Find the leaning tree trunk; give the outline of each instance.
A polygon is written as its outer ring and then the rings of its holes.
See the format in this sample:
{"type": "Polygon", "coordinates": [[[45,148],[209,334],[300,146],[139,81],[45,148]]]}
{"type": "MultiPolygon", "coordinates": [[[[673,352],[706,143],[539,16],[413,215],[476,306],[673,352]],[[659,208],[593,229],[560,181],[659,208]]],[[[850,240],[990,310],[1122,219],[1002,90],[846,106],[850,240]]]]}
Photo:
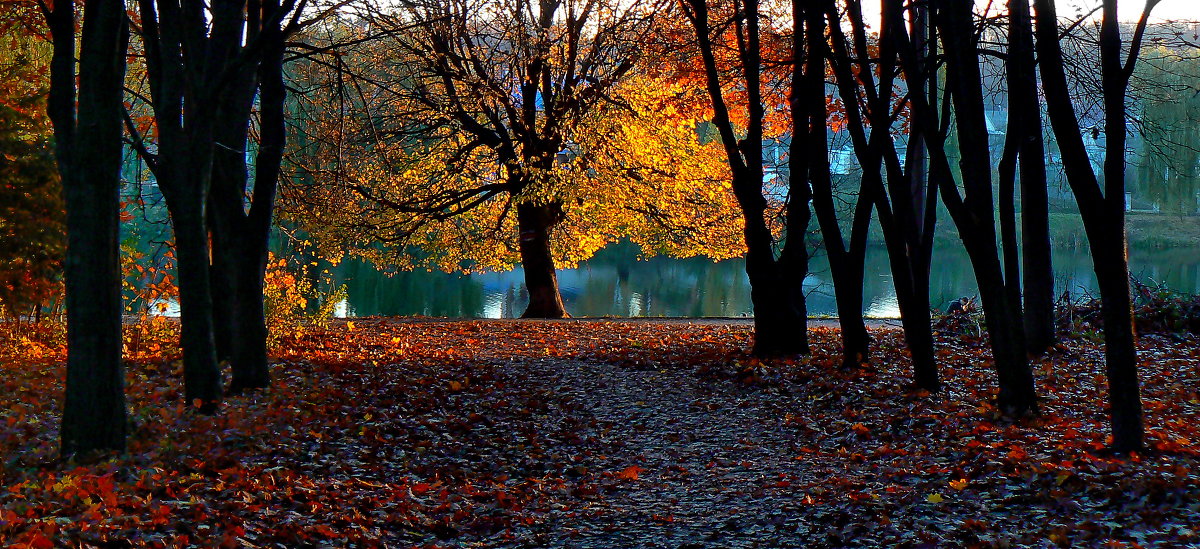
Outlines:
{"type": "Polygon", "coordinates": [[[541,205],[522,203],[517,206],[517,213],[519,236],[519,248],[529,299],[529,303],[521,318],[561,318],[568,317],[560,294],[551,247],[551,239],[553,228],[563,219],[561,205],[556,203],[541,205]]]}
{"type": "MultiPolygon", "coordinates": [[[[997,405],[1008,416],[1022,416],[1036,411],[1036,392],[1032,372],[1026,354],[1019,299],[1014,299],[1011,293],[1016,287],[1017,280],[1006,280],[996,242],[995,217],[990,169],[987,125],[984,109],[983,82],[979,67],[977,38],[970,4],[942,1],[934,14],[945,51],[948,90],[954,109],[954,120],[962,155],[957,162],[965,195],[961,195],[953,176],[943,139],[927,143],[934,158],[943,201],[950,213],[971,261],[979,288],[1000,388],[997,405]]],[[[919,96],[913,96],[923,119],[929,120],[931,108],[919,96]]]]}
{"type": "Polygon", "coordinates": [[[989,247],[987,242],[969,242],[965,241],[976,274],[987,331],[993,354],[993,360],[998,379],[997,406],[1005,416],[1020,417],[1036,411],[1036,396],[1034,380],[1024,349],[1024,333],[1018,303],[1011,300],[1006,285],[994,242],[989,247]]]}
{"type": "Polygon", "coordinates": [[[124,451],[127,426],[121,327],[122,304],[119,259],[119,190],[121,159],[121,110],[128,32],[124,3],[116,0],[91,0],[85,5],[79,58],[78,93],[76,97],[75,4],[69,1],[58,2],[46,13],[53,40],[50,95],[48,113],[54,125],[57,155],[67,211],[67,248],[65,262],[68,349],[65,400],[60,434],[62,457],[106,450],[124,451]]]}

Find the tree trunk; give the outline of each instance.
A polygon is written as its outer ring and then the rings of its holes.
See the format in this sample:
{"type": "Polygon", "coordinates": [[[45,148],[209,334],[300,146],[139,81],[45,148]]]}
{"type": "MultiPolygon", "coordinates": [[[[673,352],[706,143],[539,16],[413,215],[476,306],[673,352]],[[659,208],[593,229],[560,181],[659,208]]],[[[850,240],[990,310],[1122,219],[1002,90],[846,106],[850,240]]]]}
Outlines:
{"type": "Polygon", "coordinates": [[[1123,60],[1121,38],[1115,1],[1104,0],[1100,39],[1102,84],[1104,102],[1106,143],[1103,193],[1092,166],[1082,139],[1078,120],[1068,87],[1055,7],[1051,0],[1035,0],[1039,59],[1048,114],[1061,151],[1065,171],[1084,222],[1101,296],[1101,310],[1104,328],[1113,448],[1119,452],[1143,449],[1144,433],[1129,285],[1124,212],[1126,123],[1125,95],[1152,3],[1147,4],[1128,49],[1128,57],[1123,60]]]}
{"type": "MultiPolygon", "coordinates": [[[[980,292],[1000,389],[997,404],[1002,412],[1011,416],[1022,416],[1036,411],[1036,393],[1031,369],[1026,354],[1019,299],[1015,297],[1016,279],[1006,279],[997,247],[989,146],[974,22],[970,4],[943,0],[935,12],[935,21],[945,49],[948,91],[954,107],[954,120],[961,149],[959,165],[965,195],[960,195],[946,155],[944,139],[927,143],[934,160],[942,196],[968,253],[980,292]]],[[[913,96],[923,119],[928,119],[930,109],[923,99],[913,96]]],[[[1006,239],[1015,246],[1010,233],[1006,239]]]]}
{"type": "MultiPolygon", "coordinates": [[[[238,307],[242,332],[236,355],[231,386],[234,390],[265,388],[270,385],[267,351],[268,328],[266,322],[264,306],[265,273],[268,260],[270,233],[286,134],[284,111],[286,96],[283,74],[284,35],[277,23],[263,28],[264,52],[258,71],[260,118],[260,142],[255,166],[254,187],[249,210],[244,217],[243,247],[238,268],[238,307]]],[[[265,14],[278,9],[279,1],[269,0],[263,3],[265,14]]]]}
{"type": "MultiPolygon", "coordinates": [[[[766,222],[767,201],[763,193],[763,121],[765,113],[761,91],[761,59],[758,0],[746,0],[743,4],[744,25],[738,24],[738,50],[746,98],[745,107],[747,122],[744,128],[735,129],[730,116],[730,105],[725,99],[716,57],[708,4],[705,0],[686,0],[681,2],[695,31],[704,69],[707,90],[714,110],[712,122],[719,133],[731,173],[733,191],[742,212],[747,274],[750,280],[755,329],[754,354],[761,356],[782,356],[808,353],[807,314],[803,285],[808,266],[808,255],[804,238],[810,215],[808,204],[811,193],[807,180],[803,155],[793,155],[789,161],[789,181],[786,226],[787,232],[779,258],[775,259],[775,240],[766,222]]],[[[799,27],[803,18],[794,16],[794,23],[799,27]]],[[[801,46],[796,48],[798,54],[804,50],[801,46]]]]}
{"type": "Polygon", "coordinates": [[[175,235],[181,320],[181,344],[183,352],[185,401],[202,413],[214,413],[222,395],[222,379],[215,352],[213,321],[213,304],[209,279],[209,248],[205,220],[203,199],[190,196],[196,189],[188,190],[174,201],[168,200],[175,235]]]}
{"type": "MultiPolygon", "coordinates": [[[[843,271],[841,287],[835,284],[835,293],[840,325],[843,356],[842,367],[847,368],[858,367],[869,359],[870,337],[865,325],[862,308],[863,296],[864,274],[862,270],[845,267],[843,271]]],[[[838,275],[834,274],[835,280],[838,280],[838,275]]]]}
{"type": "Polygon", "coordinates": [[[1054,311],[1054,282],[1049,231],[1047,181],[1033,39],[1032,23],[1028,0],[1009,0],[1010,22],[1010,45],[1007,65],[1011,120],[1015,121],[1007,131],[1017,133],[1021,200],[1021,270],[1023,278],[1024,328],[1028,353],[1035,356],[1043,354],[1055,342],[1054,311]]]}
{"type": "Polygon", "coordinates": [[[241,316],[238,305],[238,264],[241,251],[240,241],[245,238],[243,194],[247,185],[246,158],[247,135],[255,86],[253,80],[237,82],[229,87],[230,92],[222,98],[214,126],[214,135],[217,145],[213,150],[212,176],[207,205],[207,221],[212,243],[211,256],[210,286],[213,300],[213,326],[218,360],[231,363],[239,341],[244,333],[240,324],[241,316]]]}
{"type": "Polygon", "coordinates": [[[941,385],[936,365],[928,293],[928,277],[924,277],[924,292],[919,291],[923,284],[917,283],[913,285],[913,291],[909,297],[909,304],[902,313],[902,323],[907,347],[910,351],[914,373],[914,381],[917,386],[931,392],[940,392],[941,385]]]}
{"type": "MultiPolygon", "coordinates": [[[[68,329],[68,350],[66,396],[61,434],[63,457],[98,450],[125,450],[126,412],[124,389],[124,370],[121,361],[122,337],[119,256],[118,185],[119,163],[116,170],[100,170],[93,167],[78,174],[79,180],[64,186],[68,216],[68,251],[65,264],[68,329]]],[[[81,148],[75,151],[81,160],[99,155],[81,148]]],[[[98,139],[90,148],[105,148],[98,139]]]]}
{"type": "Polygon", "coordinates": [[[239,259],[237,267],[237,287],[238,295],[236,300],[239,317],[239,335],[233,358],[232,378],[230,386],[230,392],[239,392],[251,389],[262,389],[270,386],[267,350],[268,329],[266,324],[263,291],[267,258],[264,245],[262,252],[246,250],[239,259]]]}
{"type": "Polygon", "coordinates": [[[255,363],[247,348],[265,347],[265,335],[262,343],[254,341],[262,331],[255,318],[261,317],[262,285],[256,282],[253,266],[257,259],[252,250],[254,242],[259,236],[252,231],[246,221],[244,198],[248,181],[246,165],[247,132],[249,128],[250,112],[256,81],[248,76],[233,86],[237,92],[223,98],[214,134],[218,146],[214,148],[212,180],[208,204],[208,220],[212,241],[210,285],[213,289],[213,322],[219,360],[228,361],[232,374],[230,393],[262,385],[260,369],[265,371],[265,355],[262,364],[255,363]],[[255,314],[255,300],[259,312],[255,314]]]}
{"type": "Polygon", "coordinates": [[[123,2],[113,0],[94,0],[85,4],[78,72],[78,110],[75,106],[75,3],[59,2],[47,14],[54,45],[49,112],[55,128],[56,148],[67,210],[68,245],[65,260],[68,345],[66,390],[61,430],[61,456],[66,457],[98,451],[124,451],[127,428],[121,326],[122,303],[119,258],[119,187],[121,163],[121,112],[128,30],[123,2]]]}
{"type": "Polygon", "coordinates": [[[754,311],[754,341],[752,352],[755,356],[765,357],[793,356],[809,353],[806,329],[806,318],[798,311],[794,300],[782,298],[790,293],[791,288],[778,265],[770,265],[760,269],[750,269],[748,260],[747,272],[751,280],[751,295],[754,311]]]}
{"type": "Polygon", "coordinates": [[[236,307],[236,269],[232,260],[236,253],[233,249],[235,245],[231,240],[232,227],[217,227],[220,222],[214,219],[217,206],[210,199],[209,210],[209,221],[211,242],[210,291],[213,301],[213,321],[215,349],[218,362],[231,363],[234,352],[234,341],[240,331],[238,322],[240,315],[236,307]]]}
{"type": "MultiPolygon", "coordinates": [[[[1088,231],[1101,297],[1101,308],[1104,319],[1105,349],[1114,449],[1118,451],[1134,451],[1143,449],[1144,431],[1140,394],[1129,279],[1125,211],[1127,122],[1126,117],[1126,90],[1140,44],[1140,35],[1131,41],[1128,61],[1123,61],[1120,28],[1117,19],[1117,4],[1115,0],[1104,0],[1100,39],[1102,84],[1105,112],[1104,200],[1088,211],[1093,221],[1088,231]]],[[[1148,13],[1155,3],[1148,2],[1138,27],[1144,30],[1148,13]]]]}
{"type": "Polygon", "coordinates": [[[1140,399],[1140,384],[1136,368],[1137,362],[1127,261],[1123,254],[1115,254],[1115,249],[1124,248],[1112,242],[1124,242],[1124,224],[1110,224],[1106,241],[1102,243],[1091,239],[1095,270],[1102,298],[1101,309],[1104,326],[1105,348],[1105,364],[1111,410],[1110,419],[1114,450],[1124,452],[1141,450],[1143,446],[1144,432],[1142,407],[1140,399]]]}
{"type": "Polygon", "coordinates": [[[559,290],[551,247],[551,238],[553,229],[562,219],[563,214],[560,204],[537,205],[522,203],[517,206],[517,212],[519,236],[519,247],[526,285],[529,295],[529,303],[521,318],[568,318],[559,290]]]}
{"type": "MultiPolygon", "coordinates": [[[[865,238],[872,206],[878,212],[901,314],[905,338],[913,358],[915,383],[932,392],[940,389],[933,353],[933,344],[928,305],[928,271],[936,194],[930,193],[926,202],[924,158],[919,119],[915,120],[908,150],[907,174],[901,166],[894,145],[883,130],[867,135],[867,118],[875,128],[891,127],[891,76],[896,63],[896,53],[892,43],[893,25],[886,25],[882,30],[879,53],[881,78],[877,89],[866,55],[862,55],[857,76],[841,24],[842,16],[830,2],[825,10],[829,20],[831,54],[829,59],[834,71],[839,92],[843,98],[868,97],[866,116],[856,100],[844,101],[846,118],[856,154],[863,169],[858,206],[868,211],[856,214],[849,257],[861,262],[865,254],[865,238]],[[886,193],[882,173],[886,167],[887,178],[886,193]]],[[[858,53],[865,54],[867,49],[866,31],[860,8],[852,5],[847,14],[858,53]]],[[[924,8],[917,11],[918,49],[925,59],[924,8]]],[[[911,77],[909,83],[918,91],[925,82],[911,77]]]]}
{"type": "Polygon", "coordinates": [[[998,380],[997,406],[1005,416],[1019,417],[1036,412],[1036,395],[1033,377],[1024,348],[1023,328],[1017,303],[1012,301],[1004,283],[1004,277],[994,242],[990,248],[986,242],[966,243],[978,284],[990,344],[998,380]]]}
{"type": "MultiPolygon", "coordinates": [[[[842,346],[843,367],[857,367],[868,358],[870,338],[865,326],[862,309],[865,259],[865,240],[871,212],[871,203],[861,187],[852,220],[851,245],[847,248],[838,222],[828,155],[827,138],[828,114],[825,95],[825,13],[819,9],[799,10],[798,3],[793,9],[793,17],[803,16],[805,26],[802,33],[798,23],[794,28],[798,38],[801,34],[807,42],[802,74],[794,74],[792,103],[793,137],[791,155],[794,160],[809,157],[802,163],[808,167],[808,174],[791,173],[792,177],[807,177],[812,189],[813,204],[824,241],[834,286],[842,346]]],[[[796,37],[792,47],[797,51],[806,46],[796,37]]],[[[807,228],[788,233],[803,235],[807,228]]],[[[799,73],[800,65],[792,69],[799,73]]]]}

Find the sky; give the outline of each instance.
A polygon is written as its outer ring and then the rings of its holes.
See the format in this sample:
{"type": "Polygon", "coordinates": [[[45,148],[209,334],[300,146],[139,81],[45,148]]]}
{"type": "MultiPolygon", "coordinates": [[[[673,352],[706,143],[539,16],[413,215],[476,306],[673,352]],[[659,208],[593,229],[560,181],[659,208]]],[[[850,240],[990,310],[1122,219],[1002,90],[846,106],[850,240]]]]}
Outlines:
{"type": "MultiPolygon", "coordinates": [[[[1200,21],[1200,0],[1161,0],[1152,13],[1151,21],[1176,20],[1200,21]]],[[[1101,0],[1056,0],[1057,10],[1060,16],[1066,17],[1076,13],[1078,7],[1085,12],[1101,5],[1101,0]]],[[[1120,20],[1135,22],[1140,16],[1145,4],[1143,0],[1123,0],[1118,3],[1119,16],[1120,20]]],[[[879,8],[879,0],[863,0],[864,15],[869,19],[878,19],[879,8]]],[[[991,0],[995,9],[1001,9],[1008,3],[1004,0],[991,0]]],[[[976,0],[976,5],[987,5],[987,0],[976,0]]]]}

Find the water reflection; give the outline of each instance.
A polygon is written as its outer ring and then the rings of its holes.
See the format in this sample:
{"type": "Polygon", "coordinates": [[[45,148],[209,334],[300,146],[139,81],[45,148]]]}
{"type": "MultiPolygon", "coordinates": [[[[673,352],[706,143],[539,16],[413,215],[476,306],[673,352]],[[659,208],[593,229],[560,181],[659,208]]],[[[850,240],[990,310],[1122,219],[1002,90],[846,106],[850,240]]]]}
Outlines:
{"type": "MultiPolygon", "coordinates": [[[[702,258],[674,259],[661,257],[639,260],[635,246],[620,244],[608,247],[578,268],[559,271],[560,287],[568,310],[573,316],[607,316],[738,317],[751,315],[750,290],[742,259],[714,262],[702,258]]],[[[351,316],[375,315],[504,318],[518,317],[528,302],[520,269],[503,273],[464,275],[416,271],[387,276],[360,262],[344,262],[337,277],[348,286],[348,301],[338,312],[351,316]]],[[[1131,255],[1131,272],[1141,280],[1163,283],[1174,289],[1195,294],[1200,286],[1200,249],[1135,250],[1131,255]]],[[[931,276],[931,304],[942,308],[949,300],[978,293],[966,254],[959,248],[936,249],[931,276]]],[[[893,318],[899,315],[885,251],[874,247],[867,254],[864,311],[870,317],[893,318]]],[[[1056,250],[1054,254],[1057,292],[1069,291],[1074,295],[1096,292],[1089,254],[1079,250],[1056,250]]],[[[804,283],[811,315],[818,316],[837,315],[827,264],[822,253],[813,258],[812,272],[804,283]]]]}

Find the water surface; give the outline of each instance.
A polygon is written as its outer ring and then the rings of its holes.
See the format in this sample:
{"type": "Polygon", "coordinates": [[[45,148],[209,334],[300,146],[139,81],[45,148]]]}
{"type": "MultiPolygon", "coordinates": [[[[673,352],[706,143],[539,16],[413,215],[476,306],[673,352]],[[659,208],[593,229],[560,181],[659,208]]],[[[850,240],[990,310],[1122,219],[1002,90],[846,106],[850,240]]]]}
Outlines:
{"type": "MultiPolygon", "coordinates": [[[[561,292],[569,314],[579,317],[602,316],[629,317],[751,317],[750,286],[742,259],[715,262],[702,258],[676,259],[661,257],[639,259],[636,247],[625,243],[608,247],[577,268],[558,271],[561,292]]],[[[349,261],[341,265],[336,273],[348,291],[348,301],[339,311],[346,316],[426,316],[480,318],[508,318],[520,316],[528,301],[521,270],[469,275],[421,271],[403,272],[389,277],[360,262],[349,261]]],[[[1200,248],[1132,250],[1130,257],[1132,274],[1145,283],[1163,283],[1177,291],[1196,293],[1200,290],[1200,248]]],[[[931,272],[931,303],[942,308],[950,300],[979,293],[968,260],[961,248],[936,249],[931,272]]],[[[877,247],[868,250],[863,311],[870,317],[895,318],[899,313],[884,249],[877,247]]],[[[1070,292],[1074,296],[1097,293],[1090,257],[1086,250],[1055,250],[1056,293],[1070,292]]],[[[837,316],[826,258],[819,251],[812,261],[811,273],[804,281],[810,316],[837,316]]]]}

